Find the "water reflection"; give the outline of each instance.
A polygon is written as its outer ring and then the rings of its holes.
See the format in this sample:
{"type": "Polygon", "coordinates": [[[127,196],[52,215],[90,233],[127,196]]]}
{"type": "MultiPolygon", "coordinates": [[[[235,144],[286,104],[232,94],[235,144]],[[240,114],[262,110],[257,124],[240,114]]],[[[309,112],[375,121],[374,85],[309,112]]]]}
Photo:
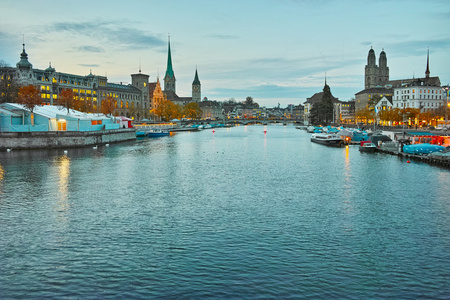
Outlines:
{"type": "Polygon", "coordinates": [[[2,185],[3,187],[4,176],[5,172],[3,167],[0,163],[0,194],[4,193],[3,192],[2,185]]]}
{"type": "Polygon", "coordinates": [[[58,195],[55,210],[57,214],[57,218],[65,223],[67,220],[66,214],[70,206],[68,201],[69,189],[70,162],[70,158],[65,155],[57,158],[56,162],[57,166],[58,176],[58,195]]]}

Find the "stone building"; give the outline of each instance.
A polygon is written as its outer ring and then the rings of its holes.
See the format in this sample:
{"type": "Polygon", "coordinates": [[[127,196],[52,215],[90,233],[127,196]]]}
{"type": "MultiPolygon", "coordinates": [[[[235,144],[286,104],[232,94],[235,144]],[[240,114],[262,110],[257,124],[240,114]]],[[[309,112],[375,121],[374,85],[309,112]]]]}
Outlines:
{"type": "Polygon", "coordinates": [[[131,75],[131,84],[113,83],[108,82],[107,76],[94,75],[92,72],[86,76],[60,72],[58,72],[50,63],[48,68],[44,69],[33,68],[33,66],[28,60],[28,55],[25,51],[25,45],[23,45],[23,50],[20,56],[20,60],[16,65],[14,72],[11,72],[11,68],[1,68],[2,72],[0,80],[12,79],[18,86],[34,85],[40,92],[43,104],[53,104],[63,89],[70,89],[74,92],[76,100],[83,101],[85,107],[89,107],[94,112],[99,112],[101,109],[101,103],[109,96],[113,97],[116,102],[117,113],[126,116],[131,117],[148,114],[151,107],[149,96],[149,75],[139,73],[131,75]],[[7,70],[9,74],[4,74],[7,70]]]}
{"type": "Polygon", "coordinates": [[[376,65],[376,59],[374,50],[371,48],[368,53],[367,64],[365,67],[365,89],[374,88],[372,87],[382,86],[386,84],[389,80],[389,69],[387,65],[387,59],[386,54],[383,49],[380,54],[379,61],[379,65],[376,65]]]}

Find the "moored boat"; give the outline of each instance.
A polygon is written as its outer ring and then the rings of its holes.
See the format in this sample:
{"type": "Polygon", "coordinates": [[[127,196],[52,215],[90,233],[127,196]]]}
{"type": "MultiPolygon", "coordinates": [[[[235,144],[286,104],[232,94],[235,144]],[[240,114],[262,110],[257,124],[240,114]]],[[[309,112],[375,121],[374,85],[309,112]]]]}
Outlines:
{"type": "Polygon", "coordinates": [[[147,136],[151,138],[154,137],[158,137],[169,136],[170,134],[171,133],[167,131],[157,130],[152,130],[148,132],[147,131],[147,136]]]}
{"type": "Polygon", "coordinates": [[[342,137],[332,134],[316,133],[311,135],[311,141],[317,143],[329,146],[332,146],[339,147],[344,145],[344,140],[342,137]]]}
{"type": "Polygon", "coordinates": [[[359,151],[362,152],[374,152],[376,150],[377,146],[375,144],[368,141],[361,141],[361,143],[359,147],[359,151]]]}

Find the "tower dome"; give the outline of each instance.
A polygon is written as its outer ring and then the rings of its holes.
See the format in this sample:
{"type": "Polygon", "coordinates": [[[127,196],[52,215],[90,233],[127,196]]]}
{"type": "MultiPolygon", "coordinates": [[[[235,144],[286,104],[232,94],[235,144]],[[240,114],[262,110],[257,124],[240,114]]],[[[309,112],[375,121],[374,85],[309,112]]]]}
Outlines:
{"type": "Polygon", "coordinates": [[[28,60],[28,55],[25,51],[25,44],[23,44],[23,51],[20,55],[21,58],[19,62],[16,64],[17,68],[22,69],[32,69],[32,65],[28,60]]]}

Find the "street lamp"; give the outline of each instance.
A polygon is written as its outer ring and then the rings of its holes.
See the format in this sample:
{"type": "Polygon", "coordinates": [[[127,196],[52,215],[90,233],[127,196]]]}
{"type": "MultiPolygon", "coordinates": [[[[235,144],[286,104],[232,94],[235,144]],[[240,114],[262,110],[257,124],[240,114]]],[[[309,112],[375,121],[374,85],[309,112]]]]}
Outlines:
{"type": "Polygon", "coordinates": [[[447,86],[442,88],[442,90],[446,92],[446,99],[444,96],[445,103],[444,108],[445,122],[445,126],[447,125],[448,113],[448,108],[449,92],[449,87],[447,84],[447,86]]]}

